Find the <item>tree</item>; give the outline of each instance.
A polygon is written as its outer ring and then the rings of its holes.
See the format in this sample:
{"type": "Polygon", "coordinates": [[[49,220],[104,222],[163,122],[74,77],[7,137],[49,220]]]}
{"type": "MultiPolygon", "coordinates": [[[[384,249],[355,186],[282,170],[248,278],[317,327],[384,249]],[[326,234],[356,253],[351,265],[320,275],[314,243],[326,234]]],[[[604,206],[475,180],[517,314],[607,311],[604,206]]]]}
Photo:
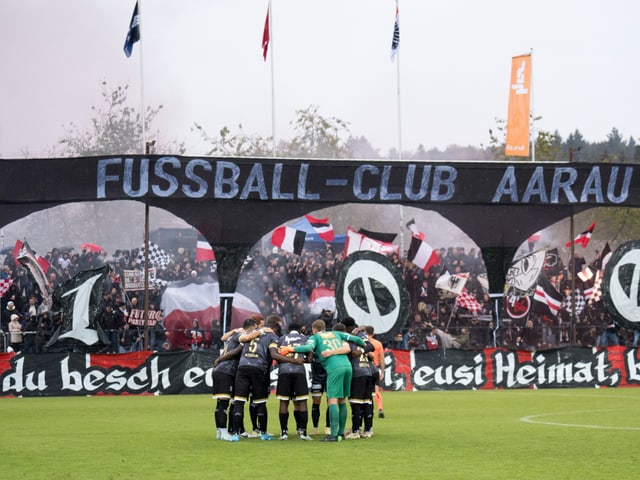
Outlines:
{"type": "MultiPolygon", "coordinates": [[[[349,136],[348,123],[334,117],[327,118],[321,115],[316,106],[310,106],[305,109],[296,110],[296,119],[290,123],[295,126],[295,136],[291,141],[281,140],[277,146],[275,154],[279,157],[317,158],[351,158],[354,146],[372,149],[365,139],[354,139],[349,136]]],[[[264,138],[257,134],[249,135],[242,130],[242,125],[238,125],[239,133],[234,133],[226,126],[221,128],[217,137],[210,136],[202,125],[195,123],[193,129],[199,132],[203,140],[210,146],[209,155],[236,156],[270,156],[273,152],[272,137],[264,138]]]]}
{"type": "MultiPolygon", "coordinates": [[[[57,143],[62,146],[63,153],[73,156],[88,156],[143,153],[143,131],[140,111],[128,104],[128,85],[118,86],[112,90],[104,80],[101,85],[104,105],[100,107],[92,106],[91,109],[94,115],[92,119],[90,128],[83,130],[73,122],[66,126],[63,125],[64,132],[57,143]]],[[[162,105],[156,107],[147,106],[144,114],[146,138],[155,140],[155,151],[168,152],[175,154],[184,153],[184,144],[174,141],[165,145],[159,142],[160,135],[158,131],[150,132],[151,126],[162,108],[162,105]]]]}
{"type": "MultiPolygon", "coordinates": [[[[552,133],[542,130],[537,130],[534,145],[536,160],[549,161],[558,161],[562,160],[562,140],[560,136],[557,132],[552,133]]],[[[496,131],[490,128],[489,133],[490,138],[489,147],[493,155],[493,160],[500,160],[504,161],[513,158],[505,156],[506,134],[506,120],[502,119],[496,118],[496,131]]],[[[531,117],[531,124],[543,118],[539,115],[538,117],[531,117]]]]}
{"type": "Polygon", "coordinates": [[[326,118],[319,113],[317,106],[311,106],[296,111],[296,120],[291,122],[295,127],[296,136],[289,142],[282,145],[282,156],[309,158],[352,158],[352,152],[347,143],[349,132],[348,123],[335,117],[326,118]]]}
{"type": "Polygon", "coordinates": [[[219,137],[211,137],[206,131],[202,125],[195,123],[192,129],[198,131],[205,142],[211,146],[205,155],[216,156],[267,156],[272,153],[271,138],[264,138],[257,134],[249,135],[243,132],[241,123],[238,127],[239,133],[232,133],[229,128],[225,126],[219,130],[219,137]]]}

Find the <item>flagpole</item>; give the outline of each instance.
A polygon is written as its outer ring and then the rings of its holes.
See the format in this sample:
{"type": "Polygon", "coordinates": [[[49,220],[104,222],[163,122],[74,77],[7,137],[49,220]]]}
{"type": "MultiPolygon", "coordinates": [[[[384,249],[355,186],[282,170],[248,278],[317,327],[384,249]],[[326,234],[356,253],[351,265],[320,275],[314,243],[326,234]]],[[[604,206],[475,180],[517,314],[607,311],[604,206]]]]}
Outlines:
{"type": "Polygon", "coordinates": [[[271,86],[271,105],[272,139],[272,156],[276,158],[276,134],[275,97],[274,67],[274,53],[272,19],[273,19],[272,8],[272,2],[269,0],[268,7],[268,14],[269,18],[268,20],[270,51],[270,64],[271,86]]]}
{"type": "Polygon", "coordinates": [[[536,142],[535,131],[534,99],[533,94],[534,96],[533,69],[533,47],[530,50],[530,69],[531,73],[530,84],[530,104],[531,126],[531,144],[532,158],[532,162],[535,162],[535,146],[536,142]]]}
{"type": "Polygon", "coordinates": [[[141,151],[146,154],[146,136],[145,113],[144,90],[143,60],[143,46],[144,42],[142,32],[142,7],[141,9],[142,0],[137,0],[138,10],[138,26],[140,37],[139,44],[139,49],[140,59],[139,63],[140,77],[140,91],[141,113],[141,120],[142,136],[141,151]]]}
{"type": "MultiPolygon", "coordinates": [[[[397,115],[398,137],[398,160],[402,160],[402,133],[401,110],[401,99],[400,76],[400,53],[399,48],[395,55],[396,63],[396,73],[397,95],[397,115]]],[[[399,12],[399,0],[396,0],[396,12],[399,12]]],[[[399,18],[398,23],[399,25],[399,18]]]]}

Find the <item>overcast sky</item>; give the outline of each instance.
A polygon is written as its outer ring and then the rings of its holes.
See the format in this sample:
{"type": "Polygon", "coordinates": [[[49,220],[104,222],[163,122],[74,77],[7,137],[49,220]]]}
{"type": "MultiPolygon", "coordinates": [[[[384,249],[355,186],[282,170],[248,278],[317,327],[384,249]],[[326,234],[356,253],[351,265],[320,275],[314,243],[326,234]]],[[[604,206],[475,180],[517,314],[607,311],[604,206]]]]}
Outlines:
{"type": "Polygon", "coordinates": [[[640,2],[629,0],[446,1],[400,0],[400,64],[390,62],[390,51],[396,0],[272,0],[273,39],[267,63],[262,60],[261,40],[268,0],[140,0],[142,42],[136,44],[130,59],[123,54],[123,46],[135,0],[1,0],[0,5],[0,154],[3,158],[48,156],[66,125],[73,123],[85,129],[92,117],[91,106],[102,106],[100,82],[107,81],[112,87],[129,84],[131,105],[164,106],[156,125],[167,137],[186,141],[189,155],[203,155],[204,147],[190,128],[197,121],[213,135],[224,125],[235,131],[241,122],[245,132],[271,136],[274,116],[276,139],[290,139],[295,111],[315,104],[322,115],[349,121],[352,135],[364,136],[383,154],[398,144],[399,110],[403,150],[415,150],[417,146],[445,148],[449,144],[485,146],[496,118],[506,119],[512,56],[533,51],[533,113],[543,117],[536,127],[559,132],[564,139],[577,128],[589,142],[603,141],[614,126],[627,139],[640,137],[640,14],[640,2]],[[274,108],[272,117],[272,77],[274,108]]]}

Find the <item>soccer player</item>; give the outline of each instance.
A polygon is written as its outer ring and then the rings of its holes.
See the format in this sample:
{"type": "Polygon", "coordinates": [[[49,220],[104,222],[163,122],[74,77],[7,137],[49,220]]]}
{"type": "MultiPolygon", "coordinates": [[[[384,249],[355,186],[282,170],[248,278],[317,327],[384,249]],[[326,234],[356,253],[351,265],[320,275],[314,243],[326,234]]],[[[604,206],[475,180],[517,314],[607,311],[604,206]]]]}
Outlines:
{"type": "Polygon", "coordinates": [[[242,427],[244,419],[244,406],[250,394],[257,413],[257,425],[260,431],[260,440],[273,440],[273,436],[267,432],[267,399],[269,391],[268,376],[273,358],[278,362],[303,363],[302,359],[286,358],[278,352],[278,338],[271,329],[264,328],[255,328],[247,333],[240,336],[239,340],[244,344],[242,353],[239,362],[236,377],[233,416],[233,427],[234,433],[230,440],[235,442],[240,440],[239,432],[242,427]]]}
{"type": "Polygon", "coordinates": [[[350,394],[352,372],[351,363],[347,355],[350,349],[347,345],[343,345],[344,341],[353,342],[362,347],[365,347],[364,341],[358,337],[340,331],[326,331],[326,323],[321,320],[315,320],[312,325],[312,334],[304,345],[282,347],[280,351],[285,355],[293,352],[300,353],[316,352],[327,373],[327,400],[329,411],[331,434],[321,441],[328,442],[338,442],[342,440],[347,417],[347,399],[350,394]]]}
{"type": "MultiPolygon", "coordinates": [[[[293,402],[294,408],[293,413],[296,425],[297,433],[301,440],[309,441],[313,439],[307,433],[309,388],[308,387],[306,370],[304,364],[281,363],[279,367],[276,395],[279,402],[279,417],[281,429],[280,441],[288,439],[289,402],[293,402]]],[[[295,346],[305,344],[308,336],[299,333],[300,328],[299,324],[291,323],[288,328],[288,333],[280,337],[279,346],[295,346]]],[[[306,359],[303,354],[293,353],[289,356],[306,359]]]]}
{"type": "Polygon", "coordinates": [[[369,342],[374,346],[374,363],[378,370],[378,377],[375,382],[375,389],[374,398],[378,411],[378,418],[384,418],[383,403],[382,390],[380,383],[384,378],[385,363],[384,354],[384,347],[382,343],[374,337],[374,326],[366,326],[365,329],[369,342]]]}
{"type": "Polygon", "coordinates": [[[373,380],[371,374],[372,358],[373,346],[369,341],[364,328],[360,327],[351,332],[364,340],[365,344],[364,348],[351,344],[350,360],[352,365],[353,375],[349,400],[351,408],[352,430],[344,437],[347,439],[369,438],[369,433],[361,432],[360,428],[365,417],[365,431],[371,432],[372,416],[372,406],[373,380]]]}
{"type": "MultiPolygon", "coordinates": [[[[243,347],[239,340],[240,335],[246,332],[242,329],[236,329],[225,341],[223,352],[214,362],[214,383],[213,398],[217,401],[214,415],[217,431],[216,438],[225,441],[231,441],[234,432],[231,422],[228,421],[228,413],[229,405],[234,395],[235,378],[239,360],[243,347]],[[229,431],[227,427],[228,422],[232,431],[229,431]]],[[[255,328],[258,323],[254,320],[244,323],[250,328],[255,328]]]]}

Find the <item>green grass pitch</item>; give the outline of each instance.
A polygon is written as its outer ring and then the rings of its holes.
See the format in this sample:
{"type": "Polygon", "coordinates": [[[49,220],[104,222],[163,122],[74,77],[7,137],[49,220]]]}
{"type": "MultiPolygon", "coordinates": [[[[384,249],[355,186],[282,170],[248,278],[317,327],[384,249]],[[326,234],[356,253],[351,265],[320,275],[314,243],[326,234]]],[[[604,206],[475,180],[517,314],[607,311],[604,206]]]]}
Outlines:
{"type": "MultiPolygon", "coordinates": [[[[484,391],[384,392],[385,419],[374,418],[374,438],[330,443],[304,442],[292,435],[288,441],[251,439],[230,443],[215,440],[213,416],[214,402],[209,395],[156,396],[16,398],[0,399],[0,415],[3,432],[0,436],[1,477],[8,479],[144,479],[267,478],[280,480],[298,478],[360,478],[393,480],[429,478],[442,479],[636,479],[640,462],[640,389],[636,388],[484,391]]],[[[269,432],[279,434],[276,399],[269,398],[269,432]]],[[[290,431],[294,421],[290,415],[290,431]]]]}

